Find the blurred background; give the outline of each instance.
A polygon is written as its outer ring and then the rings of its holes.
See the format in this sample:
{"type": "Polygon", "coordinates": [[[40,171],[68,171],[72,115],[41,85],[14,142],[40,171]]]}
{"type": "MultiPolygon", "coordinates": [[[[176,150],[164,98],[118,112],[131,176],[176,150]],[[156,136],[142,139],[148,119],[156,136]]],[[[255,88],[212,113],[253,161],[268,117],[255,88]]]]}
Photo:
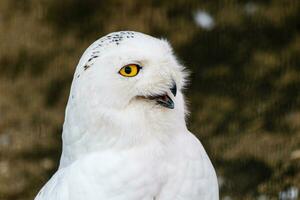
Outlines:
{"type": "Polygon", "coordinates": [[[188,120],[189,129],[196,134],[206,148],[217,171],[221,190],[221,199],[257,199],[261,200],[276,199],[297,199],[300,182],[300,1],[296,0],[218,0],[214,1],[194,0],[109,0],[63,0],[0,0],[0,200],[31,200],[57,168],[61,149],[61,136],[64,112],[75,67],[84,50],[94,41],[109,32],[123,30],[133,30],[169,39],[182,63],[192,71],[190,86],[186,93],[192,112],[188,120]]]}

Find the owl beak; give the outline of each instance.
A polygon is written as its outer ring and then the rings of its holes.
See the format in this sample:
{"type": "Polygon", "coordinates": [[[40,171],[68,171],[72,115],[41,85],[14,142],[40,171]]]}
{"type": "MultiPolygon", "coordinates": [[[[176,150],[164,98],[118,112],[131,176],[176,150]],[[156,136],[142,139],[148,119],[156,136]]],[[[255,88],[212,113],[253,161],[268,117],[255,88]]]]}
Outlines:
{"type": "Polygon", "coordinates": [[[160,105],[167,108],[172,109],[174,109],[175,106],[173,100],[166,94],[167,95],[159,96],[160,97],[156,98],[156,102],[160,105]]]}
{"type": "Polygon", "coordinates": [[[176,93],[177,95],[177,87],[174,81],[172,85],[172,86],[166,93],[162,95],[152,96],[137,96],[138,98],[147,99],[153,101],[154,101],[160,105],[166,108],[170,109],[174,109],[175,107],[175,102],[174,104],[176,93]]]}
{"type": "Polygon", "coordinates": [[[167,94],[157,97],[156,100],[157,103],[162,106],[170,109],[174,109],[175,105],[174,102],[171,97],[175,98],[177,91],[177,87],[175,83],[175,81],[172,86],[168,92],[167,93],[167,94]]]}

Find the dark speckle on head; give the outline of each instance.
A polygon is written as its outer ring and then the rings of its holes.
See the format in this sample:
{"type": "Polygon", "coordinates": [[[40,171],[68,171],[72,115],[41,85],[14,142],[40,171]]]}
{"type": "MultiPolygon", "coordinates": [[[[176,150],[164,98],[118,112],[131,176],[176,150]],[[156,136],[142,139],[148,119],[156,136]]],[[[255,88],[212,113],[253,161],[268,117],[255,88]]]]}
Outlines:
{"type": "Polygon", "coordinates": [[[86,70],[91,66],[88,65],[84,65],[84,70],[86,70]]]}
{"type": "Polygon", "coordinates": [[[95,46],[93,47],[93,51],[90,56],[90,57],[87,61],[86,65],[84,66],[84,70],[86,70],[94,64],[93,61],[95,58],[99,57],[107,46],[114,45],[120,45],[124,40],[128,40],[129,39],[134,38],[134,32],[128,31],[122,31],[120,32],[112,33],[99,39],[95,46]]]}

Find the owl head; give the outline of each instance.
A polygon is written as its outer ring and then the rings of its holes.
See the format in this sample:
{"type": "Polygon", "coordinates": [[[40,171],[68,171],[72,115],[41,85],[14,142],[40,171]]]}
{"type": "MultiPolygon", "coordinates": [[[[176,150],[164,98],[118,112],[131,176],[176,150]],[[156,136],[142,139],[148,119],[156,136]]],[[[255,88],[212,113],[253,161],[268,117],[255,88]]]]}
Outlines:
{"type": "MultiPolygon", "coordinates": [[[[184,68],[177,60],[170,45],[166,40],[158,39],[142,33],[130,31],[122,31],[108,34],[95,42],[85,51],[76,69],[74,76],[67,107],[64,128],[64,132],[72,132],[72,137],[65,137],[65,141],[75,137],[74,141],[82,137],[85,133],[98,132],[106,126],[112,133],[103,133],[108,135],[119,134],[120,131],[123,135],[136,137],[136,132],[144,132],[148,128],[154,132],[186,125],[184,120],[186,111],[182,92],[185,82],[187,74],[184,68]]],[[[146,133],[138,133],[142,135],[146,135],[146,133]]]]}

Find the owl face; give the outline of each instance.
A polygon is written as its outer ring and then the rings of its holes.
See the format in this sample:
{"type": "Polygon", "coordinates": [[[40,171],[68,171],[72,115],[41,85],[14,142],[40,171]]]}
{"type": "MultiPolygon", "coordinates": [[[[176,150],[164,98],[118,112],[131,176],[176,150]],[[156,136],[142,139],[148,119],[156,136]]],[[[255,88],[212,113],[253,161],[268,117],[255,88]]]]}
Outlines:
{"type": "Polygon", "coordinates": [[[169,112],[173,110],[179,109],[183,110],[183,99],[181,91],[184,84],[185,78],[184,68],[178,63],[169,44],[165,40],[161,40],[141,33],[133,32],[116,32],[108,35],[98,40],[88,48],[82,57],[79,63],[75,73],[71,94],[74,99],[82,99],[84,110],[91,109],[96,110],[102,108],[113,110],[120,112],[132,109],[141,109],[145,111],[162,112],[169,112]]]}
{"type": "MultiPolygon", "coordinates": [[[[182,89],[184,85],[186,74],[182,65],[178,63],[169,44],[165,40],[161,40],[141,33],[133,32],[119,32],[112,33],[94,42],[84,53],[77,66],[74,76],[65,115],[65,120],[63,128],[63,135],[64,151],[68,154],[76,154],[76,152],[82,152],[114,146],[120,148],[129,147],[147,142],[153,140],[163,141],[167,137],[171,137],[172,133],[179,130],[186,131],[185,117],[186,111],[182,89]]],[[[62,159],[64,163],[70,161],[62,159]]]]}

